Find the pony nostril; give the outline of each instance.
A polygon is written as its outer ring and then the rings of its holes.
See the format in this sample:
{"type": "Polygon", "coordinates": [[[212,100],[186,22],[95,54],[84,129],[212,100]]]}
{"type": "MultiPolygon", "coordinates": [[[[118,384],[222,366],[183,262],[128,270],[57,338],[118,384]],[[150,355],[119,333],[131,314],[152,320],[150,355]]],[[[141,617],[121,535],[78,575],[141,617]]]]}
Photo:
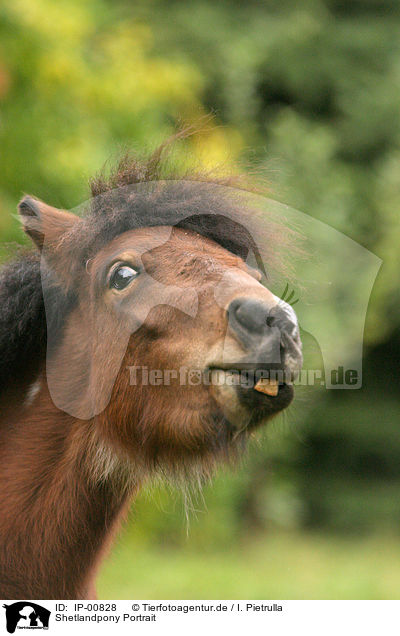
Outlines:
{"type": "Polygon", "coordinates": [[[254,299],[237,299],[232,302],[228,310],[229,319],[232,326],[251,333],[262,333],[266,330],[269,307],[264,302],[254,299]]]}
{"type": "Polygon", "coordinates": [[[293,330],[296,324],[292,322],[292,316],[288,316],[283,307],[276,305],[271,306],[264,300],[252,298],[238,298],[230,303],[228,310],[229,326],[245,348],[254,353],[258,353],[263,350],[269,361],[276,362],[285,358],[294,347],[293,330]]]}

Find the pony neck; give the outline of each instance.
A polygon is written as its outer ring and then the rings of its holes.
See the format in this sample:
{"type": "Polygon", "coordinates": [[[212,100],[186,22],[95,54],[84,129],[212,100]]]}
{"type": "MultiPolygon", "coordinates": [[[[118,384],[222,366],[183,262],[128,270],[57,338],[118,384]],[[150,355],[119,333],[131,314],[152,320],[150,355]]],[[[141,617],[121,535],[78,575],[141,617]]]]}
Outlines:
{"type": "Polygon", "coordinates": [[[100,452],[94,437],[94,422],[78,420],[54,407],[45,383],[30,406],[21,407],[19,414],[0,416],[0,480],[2,491],[0,506],[0,535],[3,539],[0,548],[0,597],[42,599],[89,598],[93,595],[92,580],[101,556],[114,531],[132,492],[136,490],[134,482],[123,477],[123,471],[111,470],[95,478],[90,472],[94,459],[100,452]]]}

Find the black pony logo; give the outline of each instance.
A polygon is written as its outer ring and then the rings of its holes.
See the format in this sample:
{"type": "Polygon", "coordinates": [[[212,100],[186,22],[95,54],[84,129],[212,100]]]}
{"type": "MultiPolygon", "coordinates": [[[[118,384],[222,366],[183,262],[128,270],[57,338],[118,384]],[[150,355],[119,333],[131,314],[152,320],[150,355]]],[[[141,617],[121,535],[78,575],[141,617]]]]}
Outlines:
{"type": "Polygon", "coordinates": [[[45,608],[29,601],[20,601],[9,605],[5,604],[3,606],[6,610],[6,625],[8,633],[14,633],[17,627],[25,629],[48,629],[49,619],[51,612],[45,608]]]}

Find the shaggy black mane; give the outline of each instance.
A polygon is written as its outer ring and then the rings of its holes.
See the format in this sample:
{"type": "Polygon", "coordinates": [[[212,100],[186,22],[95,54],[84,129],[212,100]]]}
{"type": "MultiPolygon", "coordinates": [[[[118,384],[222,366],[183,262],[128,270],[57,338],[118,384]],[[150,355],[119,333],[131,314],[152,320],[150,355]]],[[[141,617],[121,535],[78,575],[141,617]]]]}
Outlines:
{"type": "Polygon", "coordinates": [[[30,375],[36,371],[34,362],[43,357],[46,344],[45,334],[46,325],[41,283],[40,266],[39,258],[34,254],[25,256],[20,260],[12,262],[3,268],[0,278],[0,385],[2,390],[9,384],[16,382],[30,375]]]}
{"type": "MultiPolygon", "coordinates": [[[[122,156],[115,168],[108,171],[104,170],[90,181],[92,198],[82,208],[83,223],[77,225],[63,243],[66,248],[69,244],[76,269],[75,274],[79,276],[85,263],[114,238],[127,231],[143,227],[172,226],[190,229],[215,241],[228,250],[245,259],[252,249],[261,270],[263,266],[254,238],[254,222],[251,233],[247,228],[251,227],[253,214],[248,205],[250,194],[261,193],[250,185],[242,175],[222,177],[214,173],[197,170],[186,172],[176,167],[177,163],[171,155],[177,139],[192,135],[190,127],[164,142],[149,158],[140,158],[128,153],[122,156]]],[[[274,244],[282,229],[269,222],[267,244],[274,244]]],[[[257,232],[262,231],[258,222],[257,232]]],[[[284,241],[281,235],[279,241],[284,241]]]]}
{"type": "Polygon", "coordinates": [[[36,377],[46,356],[47,334],[48,327],[57,332],[61,333],[65,318],[74,304],[75,298],[67,295],[57,283],[52,273],[41,264],[39,254],[32,252],[21,255],[3,267],[0,274],[0,395],[9,386],[26,386],[36,377]],[[48,300],[46,314],[43,296],[45,292],[48,300]]]}

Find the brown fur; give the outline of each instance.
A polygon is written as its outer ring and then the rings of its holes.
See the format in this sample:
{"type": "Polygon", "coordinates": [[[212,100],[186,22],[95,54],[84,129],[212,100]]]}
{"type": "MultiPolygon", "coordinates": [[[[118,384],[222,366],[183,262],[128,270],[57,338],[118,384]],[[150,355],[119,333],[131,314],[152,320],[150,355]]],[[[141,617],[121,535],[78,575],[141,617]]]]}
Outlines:
{"type": "MultiPolygon", "coordinates": [[[[218,462],[237,457],[254,425],[269,418],[286,406],[287,402],[256,397],[251,410],[231,393],[229,400],[212,387],[201,385],[131,385],[127,367],[138,365],[153,369],[206,368],[222,360],[224,346],[238,362],[246,353],[241,343],[229,332],[227,309],[232,299],[246,297],[272,304],[277,300],[258,281],[260,276],[246,266],[238,249],[225,249],[223,236],[237,246],[247,240],[245,231],[211,227],[209,218],[205,225],[181,222],[187,213],[187,197],[184,215],[171,227],[154,216],[170,236],[161,245],[155,240],[161,231],[156,222],[127,224],[128,212],[116,213],[114,205],[140,205],[119,195],[111,202],[103,198],[103,206],[110,205],[110,219],[103,221],[103,233],[96,233],[97,223],[101,225],[97,200],[85,220],[27,197],[19,207],[25,230],[30,235],[56,280],[51,283],[73,295],[47,365],[43,357],[37,360],[31,382],[38,382],[36,394],[27,399],[26,378],[20,390],[9,388],[3,393],[0,420],[0,596],[6,599],[87,598],[93,595],[95,572],[131,498],[144,481],[155,475],[165,475],[183,484],[208,479],[218,462]],[[141,326],[132,333],[131,316],[148,302],[149,280],[140,276],[128,289],[118,293],[100,281],[112,261],[137,262],[139,254],[147,275],[168,291],[168,299],[151,307],[141,326]],[[192,294],[198,304],[192,316],[173,305],[179,295],[192,294]],[[216,303],[215,291],[224,279],[223,299],[216,303]],[[53,391],[62,391],[63,409],[55,404],[53,391]],[[110,399],[97,411],[89,409],[100,402],[108,390],[110,399]],[[247,413],[249,426],[239,424],[247,413]]],[[[121,186],[154,176],[158,158],[154,157],[145,168],[123,167],[111,186],[121,186]]],[[[94,194],[107,193],[109,188],[101,178],[93,186],[94,194]]],[[[195,213],[199,214],[200,204],[196,193],[195,213]]],[[[52,296],[52,305],[57,303],[57,296],[52,296]]]]}

